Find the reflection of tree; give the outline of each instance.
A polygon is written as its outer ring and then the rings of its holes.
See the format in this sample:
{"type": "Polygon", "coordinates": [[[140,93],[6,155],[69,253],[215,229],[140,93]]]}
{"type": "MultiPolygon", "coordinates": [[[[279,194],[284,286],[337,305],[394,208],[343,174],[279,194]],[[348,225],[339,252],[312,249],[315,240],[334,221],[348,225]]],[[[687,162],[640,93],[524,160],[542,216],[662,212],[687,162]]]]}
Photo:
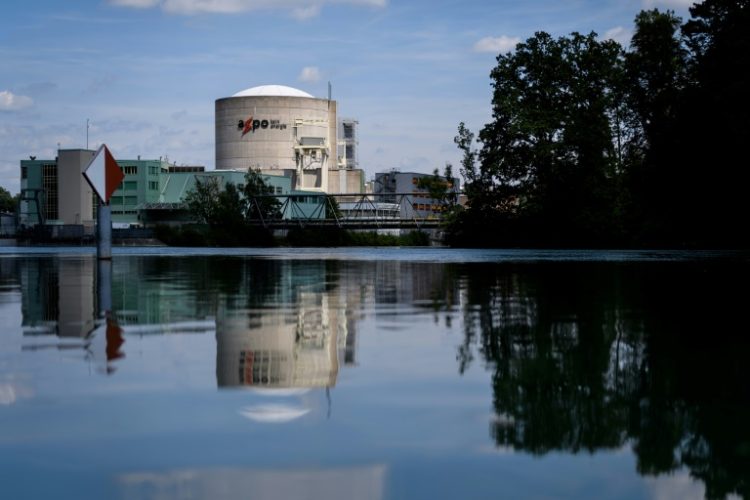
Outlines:
{"type": "Polygon", "coordinates": [[[532,266],[463,267],[465,340],[458,350],[459,371],[464,371],[476,355],[491,366],[496,417],[490,431],[497,444],[540,454],[554,450],[591,451],[631,444],[638,459],[638,472],[658,475],[687,465],[693,475],[705,482],[708,497],[722,497],[732,492],[750,496],[750,436],[746,422],[750,421],[750,371],[745,362],[750,352],[747,339],[738,338],[736,329],[743,324],[741,299],[728,295],[732,283],[745,283],[748,272],[714,264],[703,270],[687,264],[634,265],[576,264],[536,264],[532,266]]]}

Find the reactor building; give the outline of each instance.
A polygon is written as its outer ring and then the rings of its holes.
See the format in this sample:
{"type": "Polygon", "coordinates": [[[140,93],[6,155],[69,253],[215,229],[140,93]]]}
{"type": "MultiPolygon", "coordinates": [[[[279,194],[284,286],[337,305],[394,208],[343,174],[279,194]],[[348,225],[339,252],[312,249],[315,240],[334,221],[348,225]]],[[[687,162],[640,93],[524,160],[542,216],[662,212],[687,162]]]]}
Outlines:
{"type": "Polygon", "coordinates": [[[215,103],[215,169],[244,170],[257,169],[266,174],[291,177],[293,189],[299,190],[327,192],[329,184],[329,170],[338,169],[337,113],[335,100],[316,98],[301,90],[279,85],[264,85],[243,90],[230,97],[217,99],[215,103]]]}

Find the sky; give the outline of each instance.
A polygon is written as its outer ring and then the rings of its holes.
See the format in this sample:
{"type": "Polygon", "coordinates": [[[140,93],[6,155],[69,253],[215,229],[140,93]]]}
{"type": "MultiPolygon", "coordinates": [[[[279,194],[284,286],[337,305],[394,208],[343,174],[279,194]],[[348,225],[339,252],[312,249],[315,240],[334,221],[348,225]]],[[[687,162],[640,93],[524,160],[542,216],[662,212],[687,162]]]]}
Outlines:
{"type": "Polygon", "coordinates": [[[635,15],[642,9],[671,9],[686,20],[690,0],[111,0],[3,0],[0,17],[0,185],[12,193],[19,192],[21,158],[55,158],[57,149],[86,147],[87,132],[90,149],[104,142],[118,159],[167,157],[170,162],[214,168],[214,101],[251,87],[270,84],[288,85],[325,98],[330,80],[340,116],[359,120],[359,159],[368,179],[383,170],[430,172],[461,160],[453,139],[462,120],[475,133],[490,120],[491,89],[489,76],[498,53],[512,51],[515,44],[542,30],[557,36],[591,31],[628,45],[635,15]]]}

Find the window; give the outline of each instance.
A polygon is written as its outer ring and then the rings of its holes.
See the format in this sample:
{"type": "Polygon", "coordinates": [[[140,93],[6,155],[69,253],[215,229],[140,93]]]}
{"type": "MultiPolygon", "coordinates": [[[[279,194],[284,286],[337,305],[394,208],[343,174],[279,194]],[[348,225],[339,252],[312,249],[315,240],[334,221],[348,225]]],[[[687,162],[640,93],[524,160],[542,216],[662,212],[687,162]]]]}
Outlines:
{"type": "Polygon", "coordinates": [[[136,190],[137,188],[137,181],[125,181],[123,184],[123,189],[126,190],[136,190]]]}
{"type": "Polygon", "coordinates": [[[276,194],[282,194],[282,188],[281,186],[277,186],[276,189],[276,194]]]}
{"type": "Polygon", "coordinates": [[[149,166],[149,174],[154,175],[158,175],[159,171],[159,167],[155,166],[149,166]]]}
{"type": "Polygon", "coordinates": [[[137,174],[137,166],[126,166],[122,168],[125,175],[133,175],[137,174]]]}
{"type": "Polygon", "coordinates": [[[45,192],[45,204],[44,211],[47,219],[58,219],[58,194],[57,171],[57,164],[44,164],[42,167],[42,186],[45,192]]]}
{"type": "Polygon", "coordinates": [[[352,124],[344,124],[343,126],[344,138],[347,139],[353,139],[354,137],[354,128],[352,124]]]}
{"type": "Polygon", "coordinates": [[[125,205],[136,205],[137,203],[137,197],[135,196],[125,196],[124,199],[125,205]]]}
{"type": "Polygon", "coordinates": [[[29,169],[25,166],[22,166],[21,169],[21,178],[22,180],[27,179],[28,174],[27,170],[29,169]]]}
{"type": "Polygon", "coordinates": [[[123,201],[123,197],[121,196],[112,196],[110,199],[110,205],[122,205],[123,201]]]}
{"type": "Polygon", "coordinates": [[[159,189],[159,185],[158,181],[149,181],[149,189],[152,190],[157,190],[159,189]]]}

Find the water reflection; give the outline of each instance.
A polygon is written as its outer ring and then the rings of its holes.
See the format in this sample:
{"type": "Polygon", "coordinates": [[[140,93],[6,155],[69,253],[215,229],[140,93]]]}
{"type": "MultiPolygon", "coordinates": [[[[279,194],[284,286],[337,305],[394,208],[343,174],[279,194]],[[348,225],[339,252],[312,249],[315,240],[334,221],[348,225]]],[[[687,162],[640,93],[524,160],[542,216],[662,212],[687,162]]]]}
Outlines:
{"type": "MultiPolygon", "coordinates": [[[[118,475],[127,496],[170,495],[184,487],[210,495],[221,483],[240,493],[250,483],[266,482],[268,492],[297,483],[325,494],[325,484],[338,475],[353,475],[353,491],[373,482],[377,497],[383,496],[385,472],[397,463],[401,442],[414,442],[426,447],[452,437],[440,423],[476,429],[483,444],[534,456],[633,453],[639,475],[669,477],[674,484],[691,485],[684,471],[705,484],[707,497],[720,498],[733,493],[750,498],[750,338],[746,334],[746,296],[738,292],[750,279],[747,264],[718,262],[620,263],[451,264],[401,261],[267,260],[242,257],[116,257],[112,270],[110,314],[102,317],[95,259],[87,257],[49,258],[0,258],[0,305],[20,293],[22,351],[33,357],[63,349],[94,361],[115,381],[144,355],[141,339],[206,339],[204,344],[159,344],[153,363],[175,371],[190,360],[209,365],[202,373],[215,400],[180,413],[186,421],[212,404],[244,426],[226,434],[216,448],[247,438],[255,423],[287,423],[303,420],[311,426],[324,395],[343,386],[340,409],[350,419],[333,429],[263,426],[270,449],[277,450],[273,466],[238,455],[236,468],[221,468],[224,456],[214,449],[215,463],[193,468],[161,464],[160,470],[118,475]],[[320,444],[309,435],[338,436],[340,448],[357,448],[359,464],[385,464],[353,470],[340,469],[347,456],[331,454],[314,474],[282,454],[308,439],[307,457],[316,456],[320,444]],[[480,407],[492,406],[491,419],[470,420],[457,408],[472,401],[459,399],[470,384],[442,387],[470,379],[483,385],[480,407]],[[347,389],[342,373],[367,372],[370,379],[347,389]],[[390,360],[363,358],[360,344],[370,333],[369,346],[390,360]],[[428,379],[438,371],[422,370],[425,365],[443,368],[453,379],[428,379]],[[415,412],[426,407],[436,415],[415,412]]],[[[33,393],[33,383],[6,375],[0,372],[0,404],[10,407],[33,393]]],[[[456,445],[457,462],[471,463],[477,457],[456,445]]],[[[265,438],[260,433],[251,436],[254,443],[265,438]]],[[[212,413],[205,427],[214,429],[212,413]]],[[[456,429],[456,443],[466,435],[456,429]]],[[[231,430],[232,421],[220,421],[231,430]]]]}
{"type": "Polygon", "coordinates": [[[161,474],[147,473],[126,474],[119,478],[124,499],[159,498],[251,498],[258,500],[288,498],[355,498],[363,500],[376,500],[384,497],[387,468],[383,464],[374,466],[302,470],[282,470],[223,468],[204,470],[178,470],[161,474]]]}
{"type": "Polygon", "coordinates": [[[746,266],[724,265],[542,265],[527,266],[495,266],[490,273],[486,267],[479,272],[468,268],[460,271],[465,282],[462,300],[465,330],[464,341],[458,350],[459,371],[464,371],[478,357],[491,366],[495,416],[489,430],[496,445],[541,455],[557,449],[572,452],[617,449],[630,444],[637,458],[638,472],[648,475],[670,473],[684,467],[706,484],[706,497],[722,498],[731,493],[750,496],[750,344],[746,331],[746,296],[732,292],[741,289],[749,278],[746,266]]]}

